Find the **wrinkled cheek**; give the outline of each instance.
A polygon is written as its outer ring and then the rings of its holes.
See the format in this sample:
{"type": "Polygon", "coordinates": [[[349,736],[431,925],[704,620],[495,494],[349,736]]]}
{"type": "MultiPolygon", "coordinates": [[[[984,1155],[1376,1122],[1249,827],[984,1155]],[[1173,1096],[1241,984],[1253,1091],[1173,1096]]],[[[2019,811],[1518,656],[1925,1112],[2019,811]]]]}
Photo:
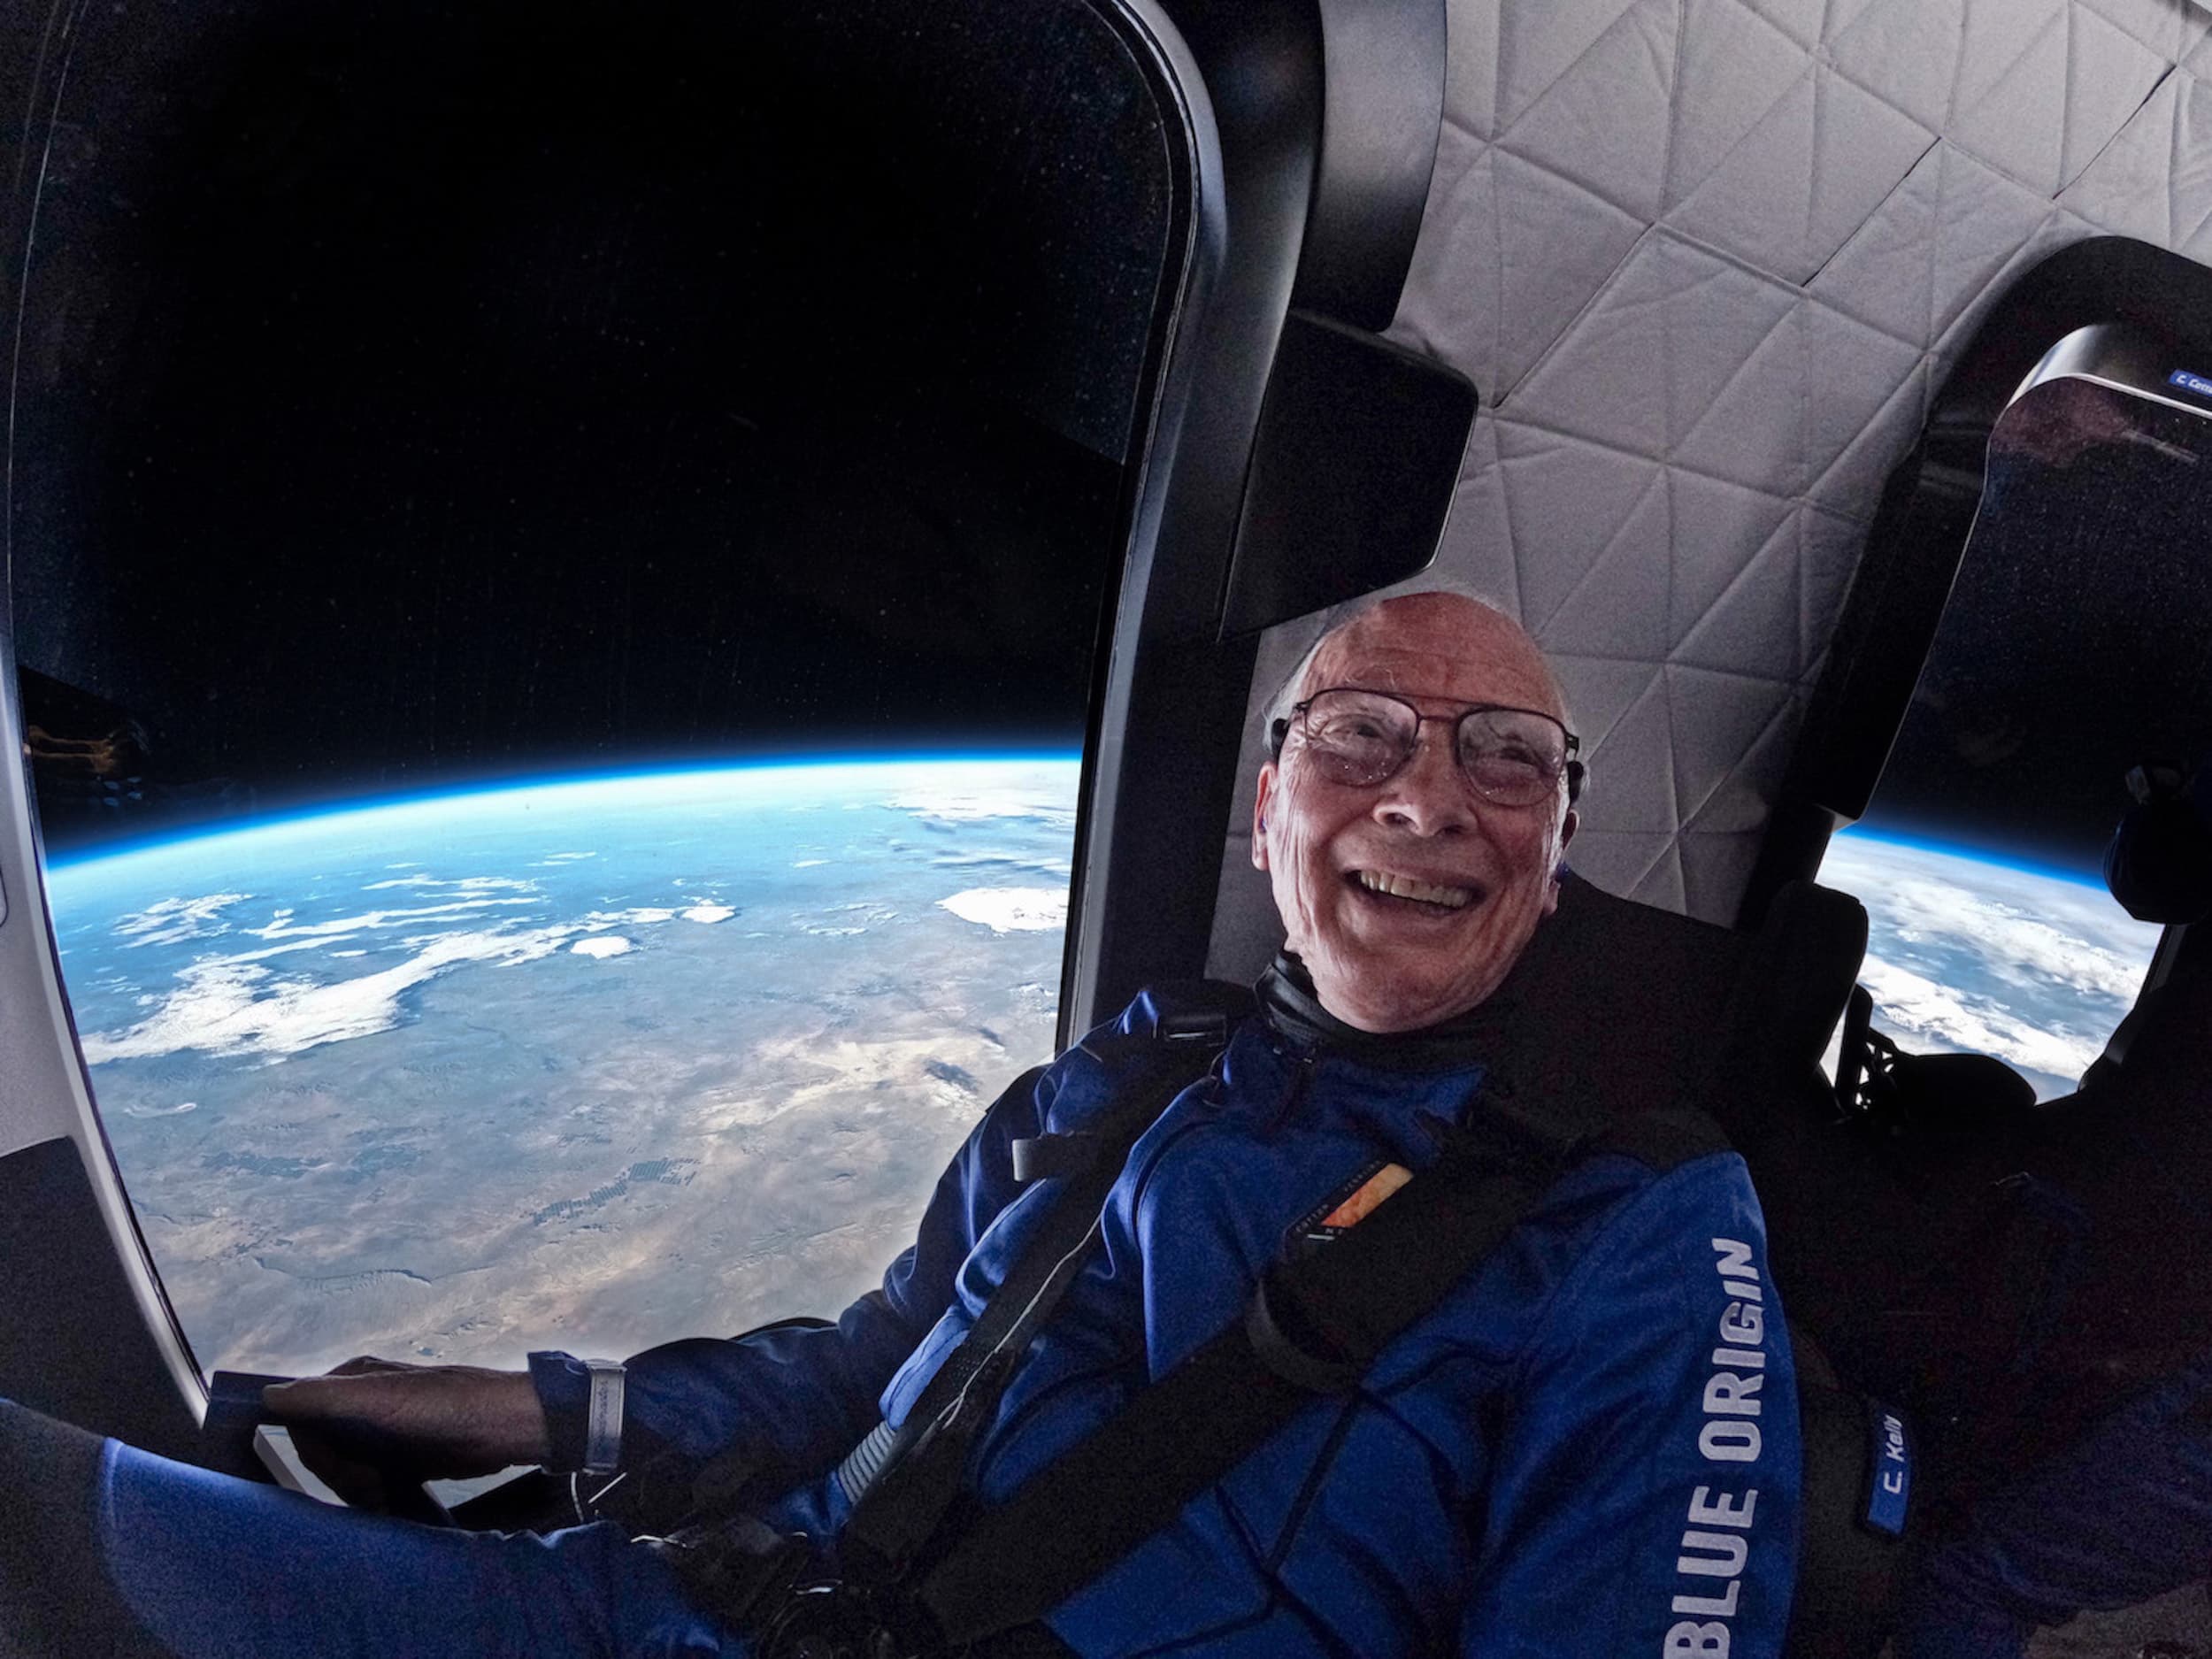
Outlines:
{"type": "Polygon", "coordinates": [[[1303,956],[1309,954],[1317,933],[1315,912],[1315,896],[1310,881],[1301,873],[1294,873],[1277,888],[1276,898],[1286,931],[1286,947],[1303,956]]]}
{"type": "Polygon", "coordinates": [[[1486,956],[1494,966],[1495,976],[1501,978],[1532,937],[1541,914],[1540,900],[1536,896],[1522,896],[1509,910],[1501,912],[1486,942],[1486,956]]]}
{"type": "Polygon", "coordinates": [[[1340,917],[1333,921],[1332,904],[1337,895],[1325,886],[1318,864],[1309,846],[1302,844],[1293,849],[1293,869],[1295,873],[1294,916],[1286,918],[1303,942],[1302,950],[1321,946],[1331,940],[1333,926],[1341,923],[1340,917]]]}

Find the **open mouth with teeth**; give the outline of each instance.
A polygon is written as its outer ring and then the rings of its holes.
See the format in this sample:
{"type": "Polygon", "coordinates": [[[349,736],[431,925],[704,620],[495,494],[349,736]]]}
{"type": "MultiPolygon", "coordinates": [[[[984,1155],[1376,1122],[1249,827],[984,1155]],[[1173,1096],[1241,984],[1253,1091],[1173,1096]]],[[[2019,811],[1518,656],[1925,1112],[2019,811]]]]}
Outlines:
{"type": "Polygon", "coordinates": [[[1371,870],[1355,870],[1347,876],[1351,885],[1369,900],[1397,909],[1409,910],[1440,916],[1450,915],[1464,910],[1480,896],[1477,889],[1421,881],[1409,877],[1371,870]]]}

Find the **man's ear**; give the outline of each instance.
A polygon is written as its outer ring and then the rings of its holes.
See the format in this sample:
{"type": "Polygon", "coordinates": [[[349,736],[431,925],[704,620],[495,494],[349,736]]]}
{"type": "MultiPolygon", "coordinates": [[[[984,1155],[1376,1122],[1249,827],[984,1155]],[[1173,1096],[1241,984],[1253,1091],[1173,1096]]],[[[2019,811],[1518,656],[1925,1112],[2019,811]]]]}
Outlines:
{"type": "Polygon", "coordinates": [[[1275,764],[1271,761],[1263,765],[1258,774],[1255,804],[1251,856],[1254,867],[1263,872],[1270,870],[1265,826],[1266,812],[1275,788],[1277,772],[1275,764]]]}

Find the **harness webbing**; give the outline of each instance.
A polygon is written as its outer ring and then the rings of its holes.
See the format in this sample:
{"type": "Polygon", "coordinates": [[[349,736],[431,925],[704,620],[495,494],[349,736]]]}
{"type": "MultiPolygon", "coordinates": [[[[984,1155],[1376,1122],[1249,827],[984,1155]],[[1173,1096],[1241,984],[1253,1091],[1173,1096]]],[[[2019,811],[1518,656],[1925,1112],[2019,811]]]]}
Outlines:
{"type": "Polygon", "coordinates": [[[1597,1152],[1622,1152],[1662,1170],[1728,1145],[1714,1124],[1695,1110],[1640,1111],[1580,1141],[1547,1136],[1526,1120],[1502,1129],[1495,1119],[1449,1133],[1437,1162],[1344,1237],[1297,1264],[1279,1264],[1264,1278],[1243,1320],[1234,1322],[996,1508],[981,1511],[910,1588],[952,1648],[1039,1618],[1168,1523],[1322,1394],[1349,1394],[1376,1355],[1488,1257],[1570,1164],[1597,1152]]]}
{"type": "Polygon", "coordinates": [[[1081,1048],[1110,1075],[1129,1078],[1109,1112],[1082,1136],[1086,1156],[1073,1160],[1036,1236],[1030,1240],[958,1347],[945,1358],[896,1431],[882,1424],[847,1459],[838,1474],[855,1506],[840,1535],[841,1554],[856,1575],[884,1580],[902,1574],[933,1535],[963,1489],[969,1448],[992,1419],[1014,1366],[1080,1271],[1100,1237],[1102,1208],[1132,1145],[1181,1091],[1209,1071],[1226,1041],[1228,1020],[1217,1013],[1156,1036],[1111,1035],[1087,1039],[1081,1048]]]}

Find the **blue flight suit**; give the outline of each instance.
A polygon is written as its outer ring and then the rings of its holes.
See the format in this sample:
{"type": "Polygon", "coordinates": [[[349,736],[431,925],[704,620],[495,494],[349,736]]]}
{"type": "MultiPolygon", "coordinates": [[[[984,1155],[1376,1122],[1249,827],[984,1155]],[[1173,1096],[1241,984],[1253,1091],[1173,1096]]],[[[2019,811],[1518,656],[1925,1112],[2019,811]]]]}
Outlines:
{"type": "MultiPolygon", "coordinates": [[[[1735,1154],[1712,1153],[1662,1173],[1619,1155],[1585,1158],[1557,1182],[1489,1260],[1387,1347],[1352,1395],[1316,1399],[1285,1431],[1048,1618],[1053,1633],[1083,1659],[1168,1652],[1294,1659],[1409,1654],[1768,1656],[1780,1654],[1796,1558],[1801,1463],[1793,1369],[1750,1180],[1735,1154]]],[[[970,1466],[981,1497],[1000,1500],[1240,1312],[1261,1271],[1288,1250],[1325,1249],[1365,1201],[1437,1156],[1433,1128],[1480,1110],[1484,1063],[1448,1030],[1386,1040],[1342,1027],[1280,972],[1263,986],[1266,1012],[1240,1024],[1211,1077],[1185,1090],[1135,1145],[1105,1206],[1103,1240],[1014,1375],[970,1466]]],[[[832,1540],[850,1505],[830,1469],[882,1416],[898,1423],[1022,1250],[1049,1195],[1013,1181],[1011,1141],[1080,1128],[1108,1103],[1118,1079],[1080,1048],[996,1102],[938,1184],[914,1244],[834,1327],[667,1344],[630,1362],[625,1454],[650,1445],[704,1462],[735,1450],[792,1485],[760,1511],[772,1525],[832,1540]]],[[[127,1601],[176,1655],[411,1651],[442,1613],[470,1654],[743,1652],[689,1607],[664,1566],[602,1525],[541,1540],[466,1540],[324,1511],[287,1570],[338,1584],[294,1593],[303,1625],[293,1643],[192,1594],[203,1572],[188,1517],[211,1503],[249,1536],[285,1530],[299,1506],[127,1454],[108,1464],[119,1516],[167,1506],[162,1524],[106,1532],[107,1565],[127,1601]]],[[[580,1444],[583,1379],[565,1356],[533,1359],[557,1447],[580,1444]]],[[[1161,1004],[1141,996],[1116,1025],[1148,1031],[1161,1004]]]]}
{"type": "Polygon", "coordinates": [[[2080,1440],[1972,1507],[1962,1529],[1925,1551],[1907,1586],[1896,1646],[1897,1659],[2021,1659],[2038,1627],[2062,1624],[2083,1610],[2127,1608],[2205,1578],[2212,1567],[2212,1355],[2142,1392],[2092,1427],[2080,1440]]]}

